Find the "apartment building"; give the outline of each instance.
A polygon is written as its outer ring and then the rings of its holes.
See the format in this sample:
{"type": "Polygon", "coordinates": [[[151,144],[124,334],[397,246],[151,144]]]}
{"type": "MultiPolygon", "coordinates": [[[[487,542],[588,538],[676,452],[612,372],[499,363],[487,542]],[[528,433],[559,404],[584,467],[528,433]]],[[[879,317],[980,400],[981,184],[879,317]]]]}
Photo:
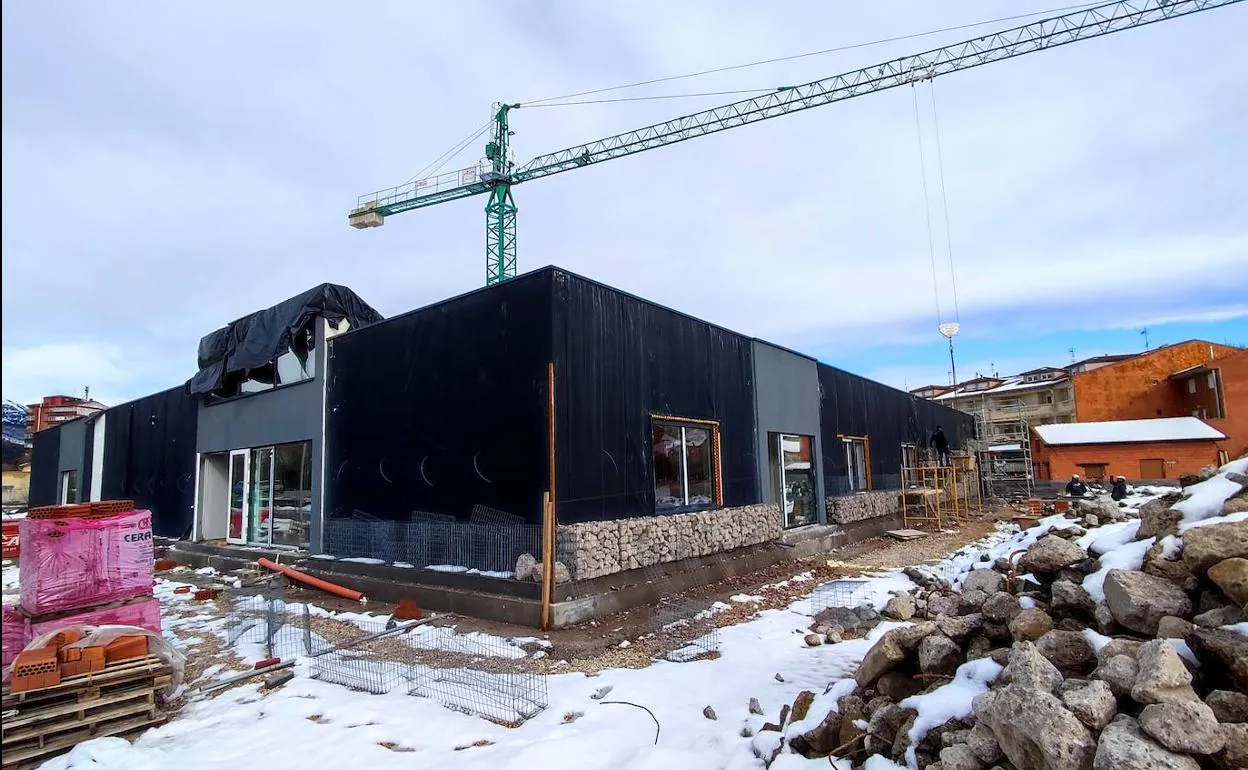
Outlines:
{"type": "Polygon", "coordinates": [[[106,406],[94,400],[63,395],[44,396],[40,403],[27,405],[28,413],[26,435],[26,441],[30,441],[33,434],[53,426],[75,419],[92,415],[104,410],[106,406]]]}
{"type": "Polygon", "coordinates": [[[1018,443],[1026,437],[1027,426],[1074,422],[1075,412],[1070,377],[1063,368],[1043,367],[1011,376],[981,376],[965,381],[941,394],[929,397],[938,402],[975,416],[980,439],[990,445],[1018,443]]]}

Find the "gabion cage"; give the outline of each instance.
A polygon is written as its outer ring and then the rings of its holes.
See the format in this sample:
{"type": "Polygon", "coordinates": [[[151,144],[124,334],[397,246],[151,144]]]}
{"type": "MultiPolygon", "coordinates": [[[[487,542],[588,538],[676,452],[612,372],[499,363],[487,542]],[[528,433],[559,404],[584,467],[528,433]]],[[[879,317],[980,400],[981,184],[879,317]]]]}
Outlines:
{"type": "Polygon", "coordinates": [[[817,615],[830,608],[853,609],[861,605],[868,603],[872,595],[868,579],[837,579],[819,585],[810,595],[811,615],[817,615]]]}
{"type": "Polygon", "coordinates": [[[371,558],[418,568],[443,567],[481,571],[496,577],[511,577],[520,554],[541,555],[541,525],[526,524],[522,518],[477,505],[470,521],[460,521],[451,516],[414,511],[409,521],[390,521],[357,515],[347,518],[330,518],[325,521],[325,549],[332,555],[343,558],[371,558]]]}

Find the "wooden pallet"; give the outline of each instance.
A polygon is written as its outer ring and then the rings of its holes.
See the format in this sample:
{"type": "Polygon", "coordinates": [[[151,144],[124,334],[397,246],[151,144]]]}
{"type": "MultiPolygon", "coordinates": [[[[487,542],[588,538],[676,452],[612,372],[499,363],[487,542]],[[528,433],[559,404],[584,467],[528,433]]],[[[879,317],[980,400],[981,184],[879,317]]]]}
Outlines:
{"type": "Polygon", "coordinates": [[[152,655],[108,667],[101,671],[65,679],[56,686],[11,694],[6,688],[3,694],[4,717],[0,726],[4,770],[36,766],[51,756],[68,750],[79,743],[96,737],[128,735],[165,721],[166,716],[161,712],[158,692],[172,684],[172,672],[168,666],[152,655]]]}

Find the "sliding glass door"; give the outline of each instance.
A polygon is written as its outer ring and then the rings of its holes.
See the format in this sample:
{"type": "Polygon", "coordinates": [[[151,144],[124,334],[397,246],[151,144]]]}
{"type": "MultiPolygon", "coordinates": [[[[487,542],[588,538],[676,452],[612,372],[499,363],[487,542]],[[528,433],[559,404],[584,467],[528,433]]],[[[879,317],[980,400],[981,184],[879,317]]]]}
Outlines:
{"type": "Polygon", "coordinates": [[[248,494],[247,495],[247,541],[252,544],[266,546],[271,544],[271,520],[272,480],[274,447],[259,447],[250,450],[248,494]]]}
{"type": "Polygon", "coordinates": [[[246,543],[244,528],[248,472],[248,462],[249,458],[247,450],[237,450],[230,453],[229,461],[229,500],[227,542],[234,543],[246,543]]]}

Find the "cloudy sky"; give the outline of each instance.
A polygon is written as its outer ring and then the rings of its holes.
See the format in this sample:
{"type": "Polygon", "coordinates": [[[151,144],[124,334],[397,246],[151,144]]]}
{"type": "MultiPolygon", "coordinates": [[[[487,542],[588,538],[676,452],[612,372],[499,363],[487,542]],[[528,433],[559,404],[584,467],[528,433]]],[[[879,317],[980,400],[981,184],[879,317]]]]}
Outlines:
{"type": "MultiPolygon", "coordinates": [[[[380,230],[352,231],[344,216],[359,194],[403,181],[486,122],[494,101],[524,101],[944,28],[1057,6],[1054,2],[753,3],[742,0],[554,0],[336,3],[288,0],[256,3],[4,3],[3,13],[3,396],[22,401],[91,384],[93,395],[113,403],[182,382],[193,373],[197,339],[225,322],[326,280],[349,285],[387,316],[476,287],[483,281],[483,199],[470,199],[394,217],[380,230]]],[[[752,335],[768,338],[899,386],[947,380],[947,354],[936,321],[960,319],[959,371],[1016,369],[1142,347],[1192,337],[1248,343],[1248,3],[1133,30],[758,124],[519,186],[521,271],[553,263],[752,335]],[[925,153],[940,308],[934,290],[919,140],[925,153]]],[[[521,109],[512,117],[517,160],[729,101],[719,96],[521,109]]],[[[768,88],[803,82],[974,36],[1012,21],[603,94],[595,98],[768,88]]],[[[473,165],[482,153],[476,144],[446,168],[473,165]]]]}

